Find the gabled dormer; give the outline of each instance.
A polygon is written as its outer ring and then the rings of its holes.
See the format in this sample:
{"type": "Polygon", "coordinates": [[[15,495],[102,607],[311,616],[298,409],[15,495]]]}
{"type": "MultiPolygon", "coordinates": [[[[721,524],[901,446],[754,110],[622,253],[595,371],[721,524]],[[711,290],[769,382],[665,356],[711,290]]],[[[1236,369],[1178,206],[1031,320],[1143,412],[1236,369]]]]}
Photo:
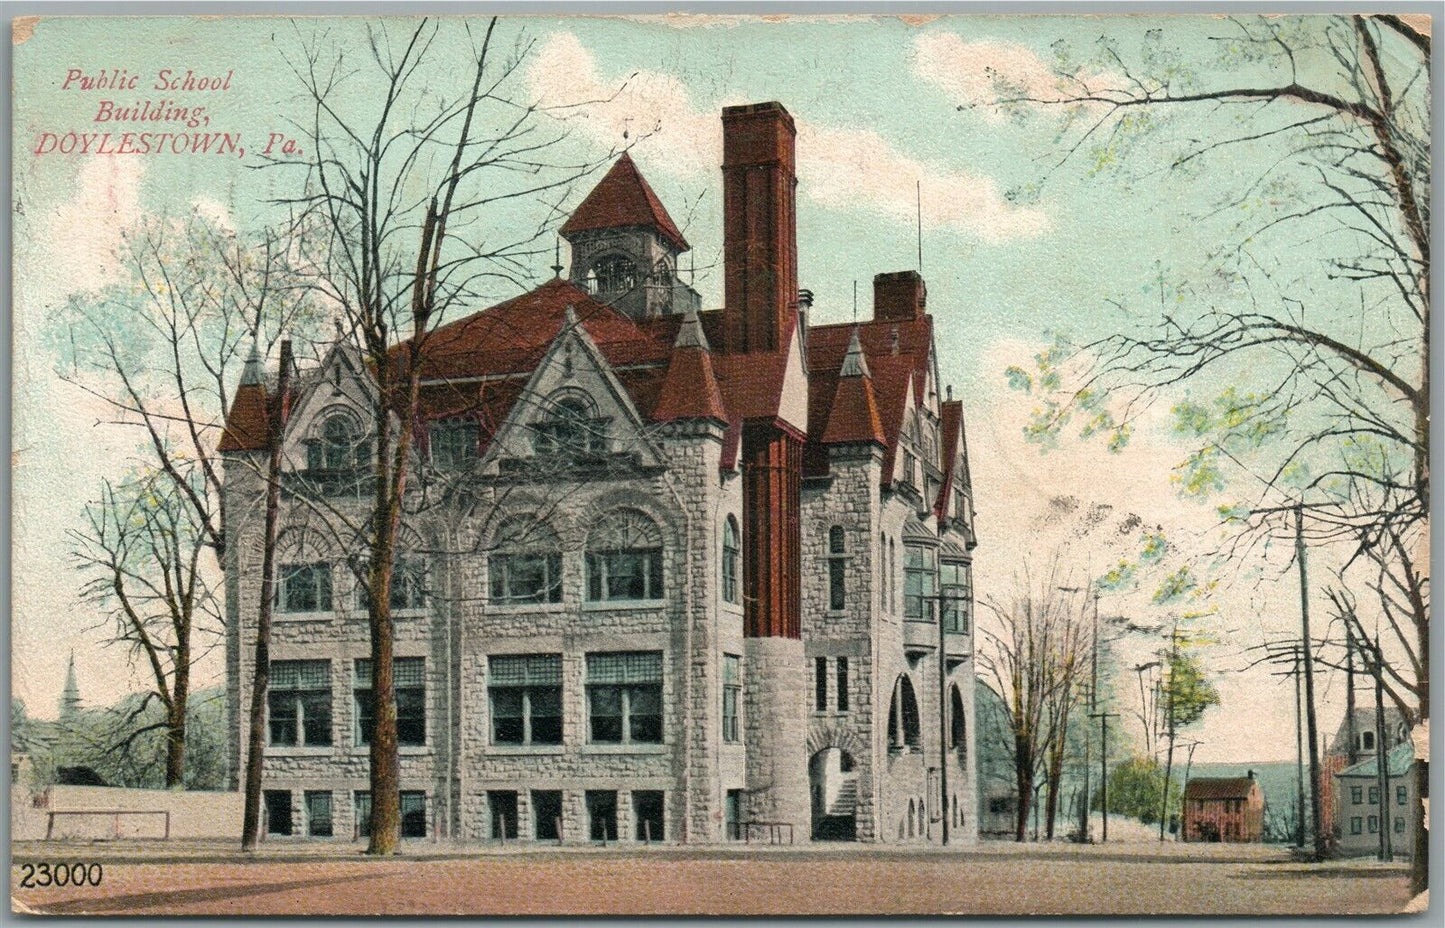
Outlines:
{"type": "Polygon", "coordinates": [[[697,294],[678,279],[678,257],[691,248],[628,154],[624,152],[559,230],[571,247],[570,280],[600,301],[638,319],[696,311],[701,305],[697,294]]]}

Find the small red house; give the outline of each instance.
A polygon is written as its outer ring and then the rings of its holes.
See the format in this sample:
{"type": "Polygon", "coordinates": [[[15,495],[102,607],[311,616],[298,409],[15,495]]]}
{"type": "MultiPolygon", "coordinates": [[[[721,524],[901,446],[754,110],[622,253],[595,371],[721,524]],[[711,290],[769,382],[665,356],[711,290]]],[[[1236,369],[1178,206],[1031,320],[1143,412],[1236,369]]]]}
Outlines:
{"type": "Polygon", "coordinates": [[[1183,802],[1183,840],[1194,842],[1258,842],[1262,841],[1264,796],[1252,770],[1243,778],[1193,778],[1186,784],[1183,802]]]}

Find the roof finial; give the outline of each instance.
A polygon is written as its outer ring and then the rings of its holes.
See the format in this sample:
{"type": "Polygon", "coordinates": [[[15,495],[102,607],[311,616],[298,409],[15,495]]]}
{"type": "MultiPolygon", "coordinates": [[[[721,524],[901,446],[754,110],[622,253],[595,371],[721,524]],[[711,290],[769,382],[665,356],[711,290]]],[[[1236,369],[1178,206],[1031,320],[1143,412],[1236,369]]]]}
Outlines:
{"type": "Polygon", "coordinates": [[[853,282],[853,321],[856,327],[857,322],[858,302],[858,283],[856,279],[853,282]]]}
{"type": "Polygon", "coordinates": [[[262,385],[264,378],[263,368],[259,348],[259,339],[253,331],[253,340],[250,353],[245,363],[240,381],[240,385],[262,385]]]}
{"type": "Polygon", "coordinates": [[[675,348],[692,347],[705,351],[711,350],[695,308],[689,307],[683,317],[675,342],[675,348]]]}
{"type": "Polygon", "coordinates": [[[948,402],[953,402],[953,394],[952,385],[950,384],[946,386],[946,397],[948,402]]]}
{"type": "Polygon", "coordinates": [[[554,243],[554,264],[550,267],[554,272],[554,277],[559,279],[563,268],[560,259],[560,246],[561,236],[558,234],[554,243]]]}
{"type": "Polygon", "coordinates": [[[869,377],[870,375],[865,356],[862,350],[859,335],[859,329],[855,323],[850,339],[849,345],[839,373],[839,377],[869,377]]]}
{"type": "Polygon", "coordinates": [[[578,324],[578,317],[574,305],[569,303],[566,307],[564,318],[564,328],[570,329],[575,328],[578,324]]]}

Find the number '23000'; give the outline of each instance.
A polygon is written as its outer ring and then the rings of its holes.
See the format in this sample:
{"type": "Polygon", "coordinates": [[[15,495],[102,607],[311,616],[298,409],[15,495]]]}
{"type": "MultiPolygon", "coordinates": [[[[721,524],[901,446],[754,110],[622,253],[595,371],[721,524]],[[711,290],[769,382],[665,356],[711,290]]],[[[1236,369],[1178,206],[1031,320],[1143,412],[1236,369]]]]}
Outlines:
{"type": "Polygon", "coordinates": [[[76,863],[72,864],[43,862],[36,864],[25,863],[20,865],[21,875],[20,886],[24,888],[78,886],[100,886],[103,878],[103,866],[99,863],[76,863]]]}

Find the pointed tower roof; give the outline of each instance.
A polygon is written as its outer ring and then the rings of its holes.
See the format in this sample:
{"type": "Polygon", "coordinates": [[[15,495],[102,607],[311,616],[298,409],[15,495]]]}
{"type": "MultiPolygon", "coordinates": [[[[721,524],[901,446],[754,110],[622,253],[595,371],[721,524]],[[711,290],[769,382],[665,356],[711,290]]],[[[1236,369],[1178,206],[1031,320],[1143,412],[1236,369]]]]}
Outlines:
{"type": "Polygon", "coordinates": [[[261,361],[257,350],[253,347],[251,356],[247,361],[230,407],[225,418],[225,426],[217,449],[222,452],[264,449],[267,445],[268,435],[268,400],[261,361]]]}
{"type": "Polygon", "coordinates": [[[70,654],[65,683],[60,700],[59,709],[59,716],[61,720],[67,720],[80,711],[80,699],[74,660],[74,654],[73,649],[70,654]]]}
{"type": "Polygon", "coordinates": [[[872,443],[885,448],[884,433],[866,359],[862,350],[856,325],[840,369],[837,387],[822,440],[825,445],[872,443]]]}
{"type": "Polygon", "coordinates": [[[680,252],[690,250],[689,245],[628,154],[624,152],[602,179],[585,198],[560,229],[561,235],[570,239],[572,235],[585,231],[633,226],[652,227],[680,252]]]}
{"type": "Polygon", "coordinates": [[[690,309],[684,317],[678,332],[669,366],[653,416],[656,421],[669,421],[679,419],[713,419],[726,424],[728,418],[713,367],[711,353],[696,312],[690,309]]]}

